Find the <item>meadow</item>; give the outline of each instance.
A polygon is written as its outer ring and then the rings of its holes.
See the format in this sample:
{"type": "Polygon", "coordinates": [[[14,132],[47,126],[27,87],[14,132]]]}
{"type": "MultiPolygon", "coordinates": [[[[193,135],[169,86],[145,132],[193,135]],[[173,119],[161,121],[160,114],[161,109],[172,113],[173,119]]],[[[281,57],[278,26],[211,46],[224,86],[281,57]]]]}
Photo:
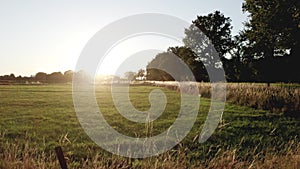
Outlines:
{"type": "MultiPolygon", "coordinates": [[[[142,159],[133,159],[116,156],[102,149],[87,136],[79,124],[73,105],[72,94],[72,86],[68,84],[61,85],[14,85],[0,86],[0,168],[59,168],[59,164],[54,151],[55,146],[62,146],[69,168],[207,168],[300,168],[300,121],[298,117],[288,115],[298,113],[299,101],[299,87],[282,86],[274,85],[269,88],[261,88],[260,85],[228,84],[228,98],[222,120],[213,135],[205,143],[200,144],[197,138],[203,126],[210,104],[209,93],[209,87],[205,84],[200,84],[201,99],[198,116],[193,128],[184,140],[172,149],[158,156],[142,159]],[[283,105],[276,107],[276,99],[283,105]],[[242,98],[252,98],[247,102],[242,98]],[[253,90],[258,90],[254,94],[253,90]]],[[[95,91],[100,109],[108,123],[119,132],[130,136],[141,137],[158,134],[166,130],[176,119],[180,106],[180,96],[178,92],[165,86],[130,86],[130,100],[137,109],[143,111],[149,109],[150,105],[148,98],[151,91],[158,88],[164,91],[168,100],[164,114],[151,124],[151,131],[148,125],[131,122],[120,115],[114,106],[109,85],[97,86],[95,91]]]]}

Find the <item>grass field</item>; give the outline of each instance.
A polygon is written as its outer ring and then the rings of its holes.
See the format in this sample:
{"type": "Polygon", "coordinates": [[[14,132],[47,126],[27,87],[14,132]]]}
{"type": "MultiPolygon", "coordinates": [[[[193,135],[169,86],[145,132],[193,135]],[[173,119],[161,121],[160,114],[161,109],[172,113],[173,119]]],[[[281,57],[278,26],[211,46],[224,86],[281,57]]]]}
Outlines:
{"type": "MultiPolygon", "coordinates": [[[[119,157],[103,150],[89,139],[78,122],[73,105],[71,85],[41,85],[37,86],[21,85],[13,85],[9,86],[0,86],[0,168],[60,168],[53,149],[59,145],[63,148],[69,168],[190,168],[265,168],[300,168],[300,120],[283,114],[275,114],[268,111],[226,103],[223,118],[216,131],[208,141],[202,144],[198,143],[197,137],[203,126],[210,104],[210,100],[206,98],[201,98],[197,120],[188,136],[177,146],[165,153],[158,156],[144,159],[131,159],[119,157]]],[[[97,86],[96,91],[97,100],[101,111],[109,124],[119,132],[130,136],[141,137],[158,134],[166,130],[174,121],[177,117],[180,105],[180,96],[178,92],[164,88],[151,86],[130,86],[130,98],[134,106],[140,110],[147,110],[150,106],[148,98],[149,94],[153,89],[158,88],[164,91],[168,100],[165,112],[152,125],[151,132],[146,124],[138,124],[127,120],[119,114],[114,106],[111,96],[109,86],[97,86]]]]}

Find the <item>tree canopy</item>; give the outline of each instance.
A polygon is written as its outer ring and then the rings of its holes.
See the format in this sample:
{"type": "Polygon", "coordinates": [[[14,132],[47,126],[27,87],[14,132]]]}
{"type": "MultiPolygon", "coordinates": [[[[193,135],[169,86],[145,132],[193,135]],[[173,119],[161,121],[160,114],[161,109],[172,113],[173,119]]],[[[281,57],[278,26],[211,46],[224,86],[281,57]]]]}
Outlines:
{"type": "MultiPolygon", "coordinates": [[[[204,16],[199,16],[194,20],[189,28],[185,29],[185,37],[183,38],[184,46],[180,47],[170,47],[167,51],[176,55],[184,61],[190,68],[198,81],[207,81],[208,79],[204,66],[224,67],[227,81],[270,82],[300,82],[300,66],[298,65],[300,60],[300,0],[245,0],[242,6],[243,11],[248,14],[249,18],[244,27],[234,38],[231,33],[231,19],[223,15],[219,10],[204,16]],[[213,51],[213,46],[221,60],[221,63],[217,60],[213,51]]],[[[162,65],[171,62],[163,59],[162,54],[159,54],[150,64],[156,63],[162,65]]],[[[165,74],[159,71],[151,72],[146,72],[151,74],[151,79],[161,80],[159,75],[167,77],[165,74]]],[[[162,79],[171,79],[169,77],[162,79]]]]}
{"type": "Polygon", "coordinates": [[[233,42],[231,32],[232,27],[230,22],[232,21],[229,17],[225,17],[220,11],[216,11],[213,13],[211,13],[206,16],[197,16],[197,19],[193,21],[189,28],[185,30],[185,37],[183,41],[185,45],[191,48],[200,54],[205,50],[207,44],[212,43],[214,47],[219,54],[219,57],[224,58],[226,54],[228,54],[232,48],[234,43],[233,42]]]}
{"type": "MultiPolygon", "coordinates": [[[[137,72],[126,72],[125,77],[129,80],[137,79],[142,80],[146,78],[149,80],[160,80],[164,81],[173,80],[186,80],[191,78],[184,75],[185,70],[181,68],[182,63],[186,64],[192,72],[197,81],[209,81],[207,68],[218,70],[224,69],[227,81],[237,82],[296,82],[300,83],[300,65],[300,0],[244,0],[242,10],[248,15],[248,19],[239,33],[235,36],[232,35],[231,19],[219,11],[215,11],[206,15],[198,16],[192,21],[190,26],[184,30],[183,46],[171,46],[165,51],[156,55],[154,59],[147,64],[146,71],[140,70],[137,72]],[[172,77],[166,70],[173,73],[172,77]]],[[[0,76],[0,80],[4,83],[12,81],[18,81],[22,82],[29,81],[37,81],[43,83],[61,83],[70,82],[74,74],[71,70],[64,73],[56,72],[49,74],[41,72],[31,77],[15,77],[13,74],[9,75],[0,76]]],[[[74,75],[83,79],[87,77],[83,72],[78,72],[74,75]]]]}
{"type": "Polygon", "coordinates": [[[259,73],[257,77],[259,81],[267,81],[271,82],[280,81],[300,81],[298,74],[300,70],[298,65],[300,60],[300,0],[275,0],[271,1],[261,0],[246,0],[243,5],[243,10],[249,13],[250,20],[245,24],[245,28],[243,32],[245,38],[248,42],[244,48],[247,48],[247,53],[244,57],[251,57],[252,61],[253,59],[260,60],[255,65],[255,66],[259,73]]]}
{"type": "MultiPolygon", "coordinates": [[[[217,11],[207,16],[197,16],[196,20],[194,20],[189,28],[185,29],[185,36],[183,40],[185,45],[180,47],[170,47],[167,52],[174,54],[177,56],[188,65],[195,77],[196,81],[207,81],[209,80],[207,72],[204,66],[209,67],[217,70],[222,67],[222,63],[220,57],[224,60],[226,60],[225,56],[232,50],[233,40],[231,35],[231,31],[232,27],[230,23],[230,18],[226,17],[218,11],[217,11]]],[[[151,70],[147,69],[148,74],[147,78],[159,80],[173,80],[173,78],[168,76],[165,72],[157,70],[151,70]]],[[[156,58],[149,63],[149,65],[164,66],[169,66],[170,68],[171,61],[166,58],[167,53],[159,53],[156,58]]]]}

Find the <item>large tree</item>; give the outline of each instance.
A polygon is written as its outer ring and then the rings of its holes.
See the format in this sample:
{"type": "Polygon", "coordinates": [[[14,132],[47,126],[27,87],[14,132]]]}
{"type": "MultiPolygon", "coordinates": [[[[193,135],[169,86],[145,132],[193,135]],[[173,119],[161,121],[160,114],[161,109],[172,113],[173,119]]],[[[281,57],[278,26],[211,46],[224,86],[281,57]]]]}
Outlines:
{"type": "MultiPolygon", "coordinates": [[[[230,18],[226,17],[219,11],[215,11],[214,13],[209,14],[206,16],[197,16],[196,20],[194,20],[189,28],[185,29],[185,36],[183,40],[185,46],[179,47],[170,47],[168,51],[160,54],[153,60],[148,65],[169,66],[169,68],[173,69],[170,65],[172,62],[171,57],[167,57],[170,53],[176,55],[183,61],[188,65],[194,76],[197,81],[209,81],[208,77],[207,72],[205,68],[215,71],[219,71],[222,66],[221,60],[227,63],[231,62],[224,57],[229,54],[233,47],[234,43],[231,35],[231,31],[232,27],[230,23],[231,22],[230,18]]],[[[147,79],[164,80],[174,80],[168,75],[164,71],[155,70],[151,70],[147,69],[147,79]]],[[[174,71],[179,71],[181,70],[175,67],[174,71]]],[[[187,77],[181,77],[178,79],[184,79],[187,77]]],[[[180,72],[177,74],[185,74],[180,72]]]]}
{"type": "Polygon", "coordinates": [[[201,57],[201,55],[207,49],[211,43],[218,53],[220,58],[224,58],[231,51],[234,44],[231,33],[232,26],[231,25],[231,21],[229,17],[225,17],[220,11],[216,11],[213,13],[211,13],[206,16],[197,16],[197,19],[192,22],[193,24],[187,29],[185,31],[186,36],[183,40],[184,44],[189,47],[201,57]]]}
{"type": "Polygon", "coordinates": [[[196,81],[208,81],[208,75],[204,65],[197,57],[197,56],[190,48],[186,47],[182,46],[184,47],[170,47],[167,52],[171,52],[177,56],[183,61],[184,61],[186,65],[187,65],[194,75],[196,81]]]}
{"type": "Polygon", "coordinates": [[[193,51],[186,47],[171,47],[165,52],[159,53],[147,66],[147,79],[149,80],[172,81],[176,79],[181,81],[188,80],[192,80],[194,79],[198,81],[208,81],[208,76],[206,71],[202,62],[196,59],[197,56],[195,55],[193,51]],[[188,72],[185,71],[190,71],[192,72],[194,77],[190,77],[188,72]],[[187,67],[188,65],[189,70],[185,69],[185,66],[182,64],[186,64],[187,67]],[[164,70],[168,70],[170,72],[165,72],[164,70]],[[175,57],[177,57],[180,59],[175,59],[175,57]],[[173,77],[171,74],[168,73],[173,73],[173,77]],[[179,61],[181,60],[182,62],[179,61]],[[152,67],[157,67],[155,68],[152,67]]]}
{"type": "Polygon", "coordinates": [[[186,47],[190,48],[197,56],[197,60],[202,62],[210,70],[215,72],[220,71],[220,67],[224,69],[228,80],[235,80],[234,75],[232,70],[236,65],[232,62],[237,60],[233,60],[228,59],[232,54],[234,46],[234,41],[231,32],[232,27],[231,24],[231,20],[229,17],[225,17],[220,11],[216,11],[213,13],[211,13],[205,16],[197,16],[197,19],[193,21],[191,26],[184,31],[186,35],[183,41],[186,47]]]}
{"type": "Polygon", "coordinates": [[[260,73],[262,80],[267,81],[279,81],[288,80],[297,81],[297,75],[299,71],[298,64],[300,60],[300,0],[246,0],[243,6],[243,10],[249,13],[250,20],[246,23],[246,27],[244,32],[248,42],[247,48],[251,50],[248,51],[254,59],[262,59],[256,65],[260,73]],[[281,68],[286,66],[290,68],[281,68]]]}
{"type": "Polygon", "coordinates": [[[172,70],[170,71],[177,69],[173,67],[172,68],[172,64],[173,60],[171,56],[172,54],[169,52],[164,52],[157,54],[155,58],[150,62],[148,64],[146,68],[146,72],[147,72],[146,76],[147,80],[167,81],[174,81],[174,77],[173,77],[168,73],[165,71],[163,71],[167,69],[172,70]]]}

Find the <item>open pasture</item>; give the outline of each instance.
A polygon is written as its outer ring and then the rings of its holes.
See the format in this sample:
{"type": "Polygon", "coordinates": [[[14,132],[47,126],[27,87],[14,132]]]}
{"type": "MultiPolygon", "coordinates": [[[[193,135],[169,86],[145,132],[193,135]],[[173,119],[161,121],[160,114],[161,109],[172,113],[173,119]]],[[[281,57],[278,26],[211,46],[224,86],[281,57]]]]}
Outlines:
{"type": "MultiPolygon", "coordinates": [[[[232,103],[227,103],[224,111],[223,118],[214,134],[207,142],[200,144],[197,138],[203,126],[211,101],[207,98],[201,98],[198,116],[193,128],[184,140],[177,146],[165,153],[154,157],[142,159],[131,159],[119,157],[103,150],[89,139],[79,124],[73,105],[71,85],[9,85],[0,87],[0,168],[60,168],[53,149],[58,145],[63,147],[69,168],[193,168],[203,168],[207,167],[214,168],[220,167],[243,168],[251,166],[255,168],[273,167],[286,168],[299,168],[300,160],[300,123],[299,119],[279,113],[271,113],[267,110],[236,105],[232,103]]],[[[177,117],[180,106],[180,96],[178,92],[166,88],[151,86],[130,86],[130,100],[137,109],[143,111],[149,109],[150,105],[148,98],[151,91],[157,88],[165,92],[168,101],[164,112],[157,120],[150,124],[137,124],[126,119],[119,114],[112,101],[110,86],[97,86],[95,91],[100,109],[108,123],[116,130],[123,134],[135,137],[143,137],[155,135],[167,130],[177,117]]]]}

